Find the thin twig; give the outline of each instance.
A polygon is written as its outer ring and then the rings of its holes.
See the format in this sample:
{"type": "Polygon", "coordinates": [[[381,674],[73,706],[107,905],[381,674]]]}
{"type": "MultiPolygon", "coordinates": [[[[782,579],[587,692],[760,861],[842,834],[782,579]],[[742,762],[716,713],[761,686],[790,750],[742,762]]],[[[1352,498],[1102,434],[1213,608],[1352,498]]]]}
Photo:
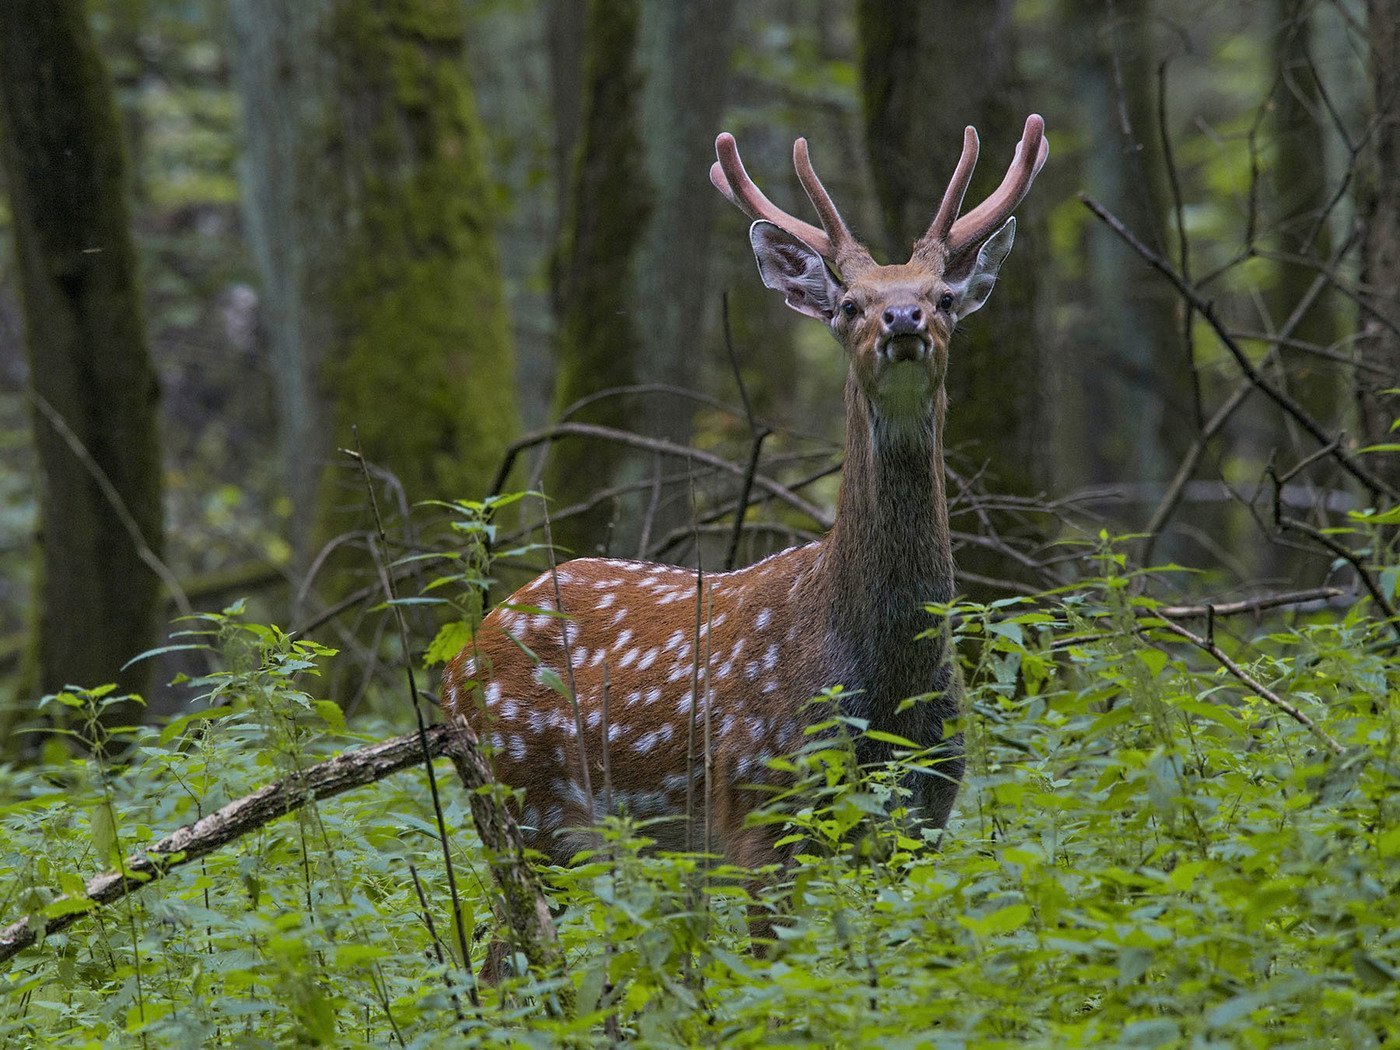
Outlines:
{"type": "Polygon", "coordinates": [[[1283,712],[1310,731],[1334,754],[1339,756],[1345,754],[1345,750],[1339,742],[1319,726],[1306,714],[1252,677],[1212,641],[1201,637],[1168,619],[1140,626],[1139,631],[1162,629],[1172,632],[1209,654],[1229,673],[1264,700],[1283,712]]]}
{"type": "MultiPolygon", "coordinates": [[[[1081,193],[1080,200],[1123,241],[1170,281],[1180,294],[1210,325],[1245,376],[1319,443],[1325,445],[1334,438],[1308,412],[1289,395],[1269,382],[1252,363],[1217,314],[1213,303],[1203,297],[1194,285],[1184,279],[1170,262],[1144,244],[1115,216],[1094,199],[1081,193]]],[[[1374,495],[1383,494],[1392,499],[1400,498],[1395,488],[1365,468],[1340,445],[1331,455],[1342,467],[1374,495]]]]}
{"type": "Polygon", "coordinates": [[[385,592],[389,600],[399,632],[403,664],[422,751],[422,760],[427,776],[439,840],[442,852],[462,964],[470,975],[470,954],[463,922],[461,904],[436,775],[428,748],[427,723],[420,701],[407,626],[391,571],[388,543],[374,488],[365,459],[360,450],[343,450],[354,459],[361,469],[378,539],[378,551],[383,553],[379,566],[385,592]]]}
{"type": "MultiPolygon", "coordinates": [[[[499,494],[518,455],[529,448],[571,437],[593,438],[689,460],[737,477],[743,478],[744,469],[713,453],[657,438],[651,438],[614,428],[585,423],[561,423],[520,438],[509,447],[491,488],[491,494],[499,494]]],[[[828,529],[832,523],[830,516],[786,487],[759,473],[753,481],[756,485],[828,529]]]]}
{"type": "Polygon", "coordinates": [[[193,616],[194,610],[175,574],[152,549],[110,477],[85,446],[81,439],[55,407],[38,391],[31,388],[26,391],[30,399],[94,480],[131,542],[139,558],[161,581],[170,597],[185,616],[193,616]]]}
{"type": "Polygon", "coordinates": [[[1246,613],[1256,613],[1279,608],[1324,602],[1350,593],[1340,587],[1319,587],[1312,589],[1266,595],[1224,603],[1205,603],[1193,605],[1167,606],[1156,608],[1153,614],[1170,619],[1187,619],[1205,617],[1231,616],[1246,613]]]}

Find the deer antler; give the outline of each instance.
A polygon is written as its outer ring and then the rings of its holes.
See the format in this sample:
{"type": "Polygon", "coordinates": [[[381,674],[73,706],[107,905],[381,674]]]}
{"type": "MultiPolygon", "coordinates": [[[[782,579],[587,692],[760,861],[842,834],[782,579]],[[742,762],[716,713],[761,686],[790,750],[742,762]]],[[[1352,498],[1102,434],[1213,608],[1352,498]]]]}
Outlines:
{"type": "Polygon", "coordinates": [[[979,244],[1002,224],[1025,196],[1048,155],[1049,147],[1044,135],[1044,122],[1041,116],[1033,114],[1026,119],[1023,134],[1003,182],[991,196],[961,218],[956,217],[978,156],[978,138],[972,126],[965,129],[962,154],[935,218],[926,233],[915,245],[914,255],[928,254],[938,246],[949,256],[956,256],[979,244]]]}
{"type": "Polygon", "coordinates": [[[749,177],[742,163],[734,137],[725,131],[716,138],[717,162],[710,167],[710,181],[723,195],[753,219],[768,221],[810,246],[842,273],[855,267],[874,264],[866,249],[853,237],[813,168],[805,138],[799,138],[794,142],[793,159],[798,178],[821,219],[822,230],[780,209],[769,200],[749,177]]]}

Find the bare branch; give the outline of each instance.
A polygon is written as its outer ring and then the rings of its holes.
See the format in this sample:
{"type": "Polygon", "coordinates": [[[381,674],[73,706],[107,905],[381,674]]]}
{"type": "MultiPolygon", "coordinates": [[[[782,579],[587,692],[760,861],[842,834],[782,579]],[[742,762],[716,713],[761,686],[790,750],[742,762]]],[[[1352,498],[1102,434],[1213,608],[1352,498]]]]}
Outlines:
{"type": "Polygon", "coordinates": [[[1319,726],[1307,715],[1290,702],[1284,699],[1250,675],[1212,641],[1197,635],[1176,623],[1166,620],[1140,626],[1139,631],[1145,633],[1150,630],[1163,629],[1179,636],[1213,657],[1224,669],[1258,696],[1305,727],[1335,755],[1345,755],[1345,750],[1339,742],[1319,726]]]}
{"type": "MultiPolygon", "coordinates": [[[[1320,444],[1325,445],[1334,440],[1311,415],[1289,395],[1276,387],[1261,375],[1218,316],[1213,303],[1202,296],[1194,285],[1184,279],[1168,261],[1145,245],[1111,213],[1094,199],[1081,194],[1080,200],[1121,239],[1170,281],[1181,295],[1210,325],[1250,382],[1278,405],[1320,444]]],[[[1383,494],[1392,499],[1400,498],[1400,494],[1388,483],[1370,472],[1339,445],[1332,453],[1332,458],[1374,495],[1383,494]]]]}

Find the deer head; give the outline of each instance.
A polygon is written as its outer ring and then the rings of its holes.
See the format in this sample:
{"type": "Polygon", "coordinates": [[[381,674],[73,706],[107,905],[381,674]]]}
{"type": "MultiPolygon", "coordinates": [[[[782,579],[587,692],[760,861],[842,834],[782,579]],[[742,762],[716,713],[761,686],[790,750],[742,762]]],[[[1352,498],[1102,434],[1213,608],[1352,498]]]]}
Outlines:
{"type": "Polygon", "coordinates": [[[747,176],[733,136],[725,132],[716,139],[717,162],[710,168],[711,183],[754,220],[749,235],[765,285],[782,293],[789,307],[825,322],[850,356],[854,379],[878,415],[890,417],[927,412],[945,379],[949,338],[957,322],[986,303],[1014,239],[1015,221],[1011,216],[1049,155],[1042,117],[1030,115],[1003,183],[987,200],[959,218],[963,198],[977,159],[979,146],[975,128],[966,127],[961,157],[935,216],[905,264],[880,265],[852,235],[814,171],[805,138],[794,143],[794,164],[800,181],[821,219],[820,229],[775,207],[747,176]]]}

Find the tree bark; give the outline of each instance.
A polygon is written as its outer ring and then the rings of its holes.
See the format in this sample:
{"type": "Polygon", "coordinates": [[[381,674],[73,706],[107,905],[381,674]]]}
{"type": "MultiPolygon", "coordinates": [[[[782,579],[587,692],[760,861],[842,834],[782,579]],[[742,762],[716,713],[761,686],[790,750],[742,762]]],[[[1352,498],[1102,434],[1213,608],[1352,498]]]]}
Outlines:
{"type": "MultiPolygon", "coordinates": [[[[1314,33],[1313,17],[1305,0],[1276,0],[1280,25],[1274,51],[1280,75],[1273,111],[1275,147],[1273,198],[1274,221],[1281,251],[1301,261],[1280,260],[1276,282],[1268,299],[1274,326],[1283,325],[1330,257],[1331,238],[1323,216],[1330,197],[1326,170],[1325,131],[1317,117],[1323,106],[1312,56],[1314,33]]],[[[1286,382],[1300,402],[1317,418],[1331,422],[1337,415],[1339,389],[1335,368],[1294,348],[1282,347],[1279,352],[1286,382]]],[[[1293,331],[1293,338],[1321,346],[1332,346],[1341,334],[1334,297],[1326,291],[1317,298],[1293,331]]]]}
{"type": "MultiPolygon", "coordinates": [[[[1378,374],[1356,370],[1356,393],[1364,441],[1369,443],[1394,442],[1391,426],[1400,415],[1400,396],[1385,391],[1400,388],[1400,249],[1400,137],[1400,0],[1368,0],[1367,11],[1371,48],[1370,59],[1371,92],[1375,129],[1361,174],[1358,212],[1363,231],[1359,354],[1363,362],[1382,371],[1378,374]]],[[[1390,453],[1375,457],[1374,468],[1394,485],[1400,485],[1400,454],[1390,453]]]]}
{"type": "MultiPolygon", "coordinates": [[[[1103,226],[1093,223],[1084,233],[1084,263],[1091,324],[1082,327],[1087,350],[1064,380],[1068,411],[1081,422],[1064,456],[1066,464],[1086,464],[1083,474],[1061,479],[1066,484],[1096,483],[1130,477],[1149,482],[1167,478],[1188,445],[1194,426],[1191,373],[1172,291],[1103,226]]],[[[1102,4],[1091,0],[1068,0],[1066,29],[1079,44],[1073,58],[1084,127],[1089,137],[1084,146],[1082,184],[1147,244],[1159,248],[1164,242],[1164,162],[1155,103],[1156,74],[1148,31],[1152,23],[1152,0],[1115,0],[1111,23],[1101,20],[1102,4]]]]}
{"type": "MultiPolygon", "coordinates": [[[[639,7],[637,0],[592,0],[585,38],[583,111],[571,187],[554,274],[555,313],[558,321],[555,418],[576,402],[602,389],[636,383],[642,342],[634,309],[633,284],[636,262],[653,203],[641,134],[640,101],[641,79],[636,66],[639,7]]],[[[545,488],[556,509],[578,503],[620,478],[628,457],[615,445],[575,441],[562,443],[553,450],[545,488]]],[[[569,553],[592,553],[615,520],[635,519],[636,501],[605,501],[590,512],[559,523],[553,531],[554,542],[569,553]]],[[[628,430],[634,420],[633,405],[617,397],[595,401],[571,420],[628,430]]]]}
{"type": "MultiPolygon", "coordinates": [[[[607,387],[648,382],[696,388],[705,352],[706,320],[717,313],[709,270],[710,231],[718,196],[705,181],[727,89],[733,0],[657,0],[653,3],[592,3],[589,8],[583,76],[584,108],[574,154],[574,173],[557,272],[557,313],[560,325],[556,411],[607,387]]],[[[610,499],[586,516],[562,525],[559,540],[574,551],[594,550],[605,541],[615,553],[635,553],[645,515],[655,533],[663,533],[686,517],[687,499],[674,495],[647,511],[644,496],[610,499]]],[[[642,479],[648,470],[678,469],[672,461],[643,463],[610,449],[559,447],[549,490],[558,506],[580,502],[604,487],[642,479]]],[[[626,427],[684,445],[693,433],[691,406],[661,394],[640,400],[608,399],[575,418],[589,422],[626,427]]],[[[556,65],[560,79],[569,76],[567,64],[556,65]]]]}
{"type": "MultiPolygon", "coordinates": [[[[931,221],[961,153],[963,127],[976,125],[984,150],[965,206],[970,207],[998,186],[1030,108],[1015,66],[1010,0],[981,3],[860,0],[857,16],[865,138],[882,218],[888,260],[902,262],[931,221]]],[[[1016,243],[987,310],[970,321],[956,342],[947,380],[949,394],[948,447],[968,446],[968,456],[989,462],[997,489],[1021,493],[1033,491],[1045,476],[1045,394],[1041,383],[1039,306],[1041,279],[1048,257],[1047,230],[1040,204],[1033,194],[1018,210],[1016,243]]]]}
{"type": "Polygon", "coordinates": [[[484,164],[484,142],[464,64],[466,17],[459,5],[433,0],[236,0],[231,4],[236,82],[245,107],[245,213],[264,288],[278,389],[285,473],[294,508],[293,539],[303,567],[318,541],[339,532],[348,520],[338,506],[362,501],[339,491],[322,469],[338,445],[350,444],[355,426],[364,455],[400,478],[408,498],[475,496],[483,492],[503,449],[518,428],[511,347],[493,226],[492,190],[484,164]]]}
{"type": "Polygon", "coordinates": [[[160,585],[151,565],[162,546],[161,468],[156,419],[158,388],[148,349],[128,213],[125,159],[111,85],[89,30],[82,0],[13,0],[0,6],[0,96],[3,160],[13,216],[16,254],[25,320],[39,483],[38,572],[28,687],[48,692],[73,682],[89,686],[115,681],[122,690],[139,691],[146,685],[149,664],[124,665],[152,642],[160,585]]]}

